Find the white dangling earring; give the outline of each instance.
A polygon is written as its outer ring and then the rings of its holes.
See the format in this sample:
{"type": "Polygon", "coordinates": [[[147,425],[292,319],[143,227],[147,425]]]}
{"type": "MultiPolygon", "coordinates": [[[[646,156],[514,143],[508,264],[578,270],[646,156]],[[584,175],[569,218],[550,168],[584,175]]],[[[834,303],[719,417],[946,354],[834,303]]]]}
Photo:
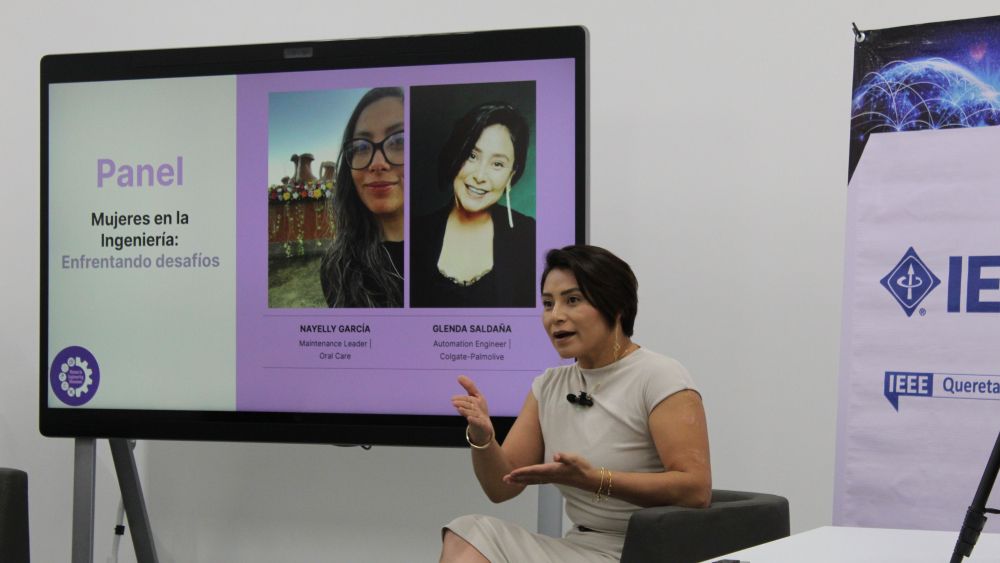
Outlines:
{"type": "Polygon", "coordinates": [[[511,206],[510,199],[510,193],[511,187],[509,182],[505,191],[505,192],[508,222],[510,228],[513,229],[513,222],[511,206]]]}

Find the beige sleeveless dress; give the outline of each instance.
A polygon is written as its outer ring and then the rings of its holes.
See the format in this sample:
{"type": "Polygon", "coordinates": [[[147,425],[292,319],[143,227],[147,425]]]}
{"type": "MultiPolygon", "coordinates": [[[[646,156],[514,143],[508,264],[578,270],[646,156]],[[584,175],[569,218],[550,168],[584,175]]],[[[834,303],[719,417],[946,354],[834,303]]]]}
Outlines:
{"type": "MultiPolygon", "coordinates": [[[[581,369],[576,364],[551,368],[534,380],[532,390],[538,404],[547,461],[557,452],[575,453],[583,456],[594,467],[605,467],[614,472],[663,472],[664,468],[650,436],[647,419],[653,408],[670,395],[685,389],[696,390],[688,372],[679,362],[667,357],[641,348],[617,362],[598,369],[581,369]],[[593,396],[593,407],[581,407],[567,402],[567,394],[577,394],[582,390],[593,396]]],[[[460,517],[444,526],[475,546],[491,563],[558,562],[619,562],[629,516],[640,507],[612,497],[599,502],[594,502],[594,491],[585,491],[571,487],[559,486],[566,503],[566,512],[574,526],[562,539],[531,533],[520,526],[492,517],[477,514],[460,517]]]]}

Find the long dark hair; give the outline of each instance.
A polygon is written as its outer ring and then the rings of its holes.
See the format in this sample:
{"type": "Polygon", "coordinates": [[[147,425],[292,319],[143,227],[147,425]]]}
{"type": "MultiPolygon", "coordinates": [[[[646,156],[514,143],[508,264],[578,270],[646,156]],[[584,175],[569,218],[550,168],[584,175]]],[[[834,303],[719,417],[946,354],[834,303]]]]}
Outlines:
{"type": "MultiPolygon", "coordinates": [[[[335,237],[324,258],[321,267],[328,281],[326,300],[331,307],[402,307],[403,299],[398,278],[388,254],[382,245],[383,237],[379,222],[361,200],[357,193],[350,168],[343,150],[339,159],[334,194],[331,202],[335,231],[335,237]]],[[[403,89],[395,87],[382,87],[370,90],[361,98],[350,117],[344,132],[341,147],[352,139],[357,122],[363,110],[375,102],[388,97],[404,98],[403,89]]]]}

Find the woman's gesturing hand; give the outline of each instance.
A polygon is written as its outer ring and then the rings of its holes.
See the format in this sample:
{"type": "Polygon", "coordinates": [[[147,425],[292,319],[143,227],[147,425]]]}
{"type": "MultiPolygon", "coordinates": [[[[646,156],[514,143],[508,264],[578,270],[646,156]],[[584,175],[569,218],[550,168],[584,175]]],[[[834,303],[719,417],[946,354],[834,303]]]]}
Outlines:
{"type": "Polygon", "coordinates": [[[452,397],[452,403],[458,413],[467,419],[469,427],[469,438],[476,444],[486,444],[493,439],[494,431],[490,417],[486,400],[471,379],[463,375],[458,378],[459,384],[464,388],[467,394],[463,395],[456,395],[452,397]]]}
{"type": "Polygon", "coordinates": [[[505,483],[523,485],[555,483],[587,489],[590,475],[593,469],[589,462],[581,456],[567,453],[556,453],[553,457],[553,462],[541,464],[531,465],[515,469],[503,478],[505,483]]]}

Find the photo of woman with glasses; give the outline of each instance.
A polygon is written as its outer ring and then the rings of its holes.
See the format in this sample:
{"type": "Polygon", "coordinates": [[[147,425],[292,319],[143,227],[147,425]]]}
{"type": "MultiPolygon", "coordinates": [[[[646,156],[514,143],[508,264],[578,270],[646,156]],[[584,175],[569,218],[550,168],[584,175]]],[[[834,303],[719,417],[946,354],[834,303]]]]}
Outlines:
{"type": "MultiPolygon", "coordinates": [[[[436,181],[415,177],[426,191],[428,183],[448,194],[447,203],[435,211],[414,219],[411,226],[411,277],[410,301],[412,307],[535,307],[535,219],[512,208],[511,197],[526,171],[531,134],[528,121],[516,105],[503,100],[478,103],[455,121],[438,155],[436,181]]],[[[418,88],[414,88],[414,115],[421,110],[417,104],[418,88]]],[[[532,88],[534,83],[514,83],[532,88]]],[[[416,184],[413,197],[419,197],[416,184]]]]}
{"type": "Polygon", "coordinates": [[[329,307],[389,308],[403,306],[404,237],[403,226],[404,134],[403,89],[386,87],[369,90],[357,104],[347,123],[343,136],[332,201],[335,235],[322,261],[320,275],[323,294],[329,307]]]}

